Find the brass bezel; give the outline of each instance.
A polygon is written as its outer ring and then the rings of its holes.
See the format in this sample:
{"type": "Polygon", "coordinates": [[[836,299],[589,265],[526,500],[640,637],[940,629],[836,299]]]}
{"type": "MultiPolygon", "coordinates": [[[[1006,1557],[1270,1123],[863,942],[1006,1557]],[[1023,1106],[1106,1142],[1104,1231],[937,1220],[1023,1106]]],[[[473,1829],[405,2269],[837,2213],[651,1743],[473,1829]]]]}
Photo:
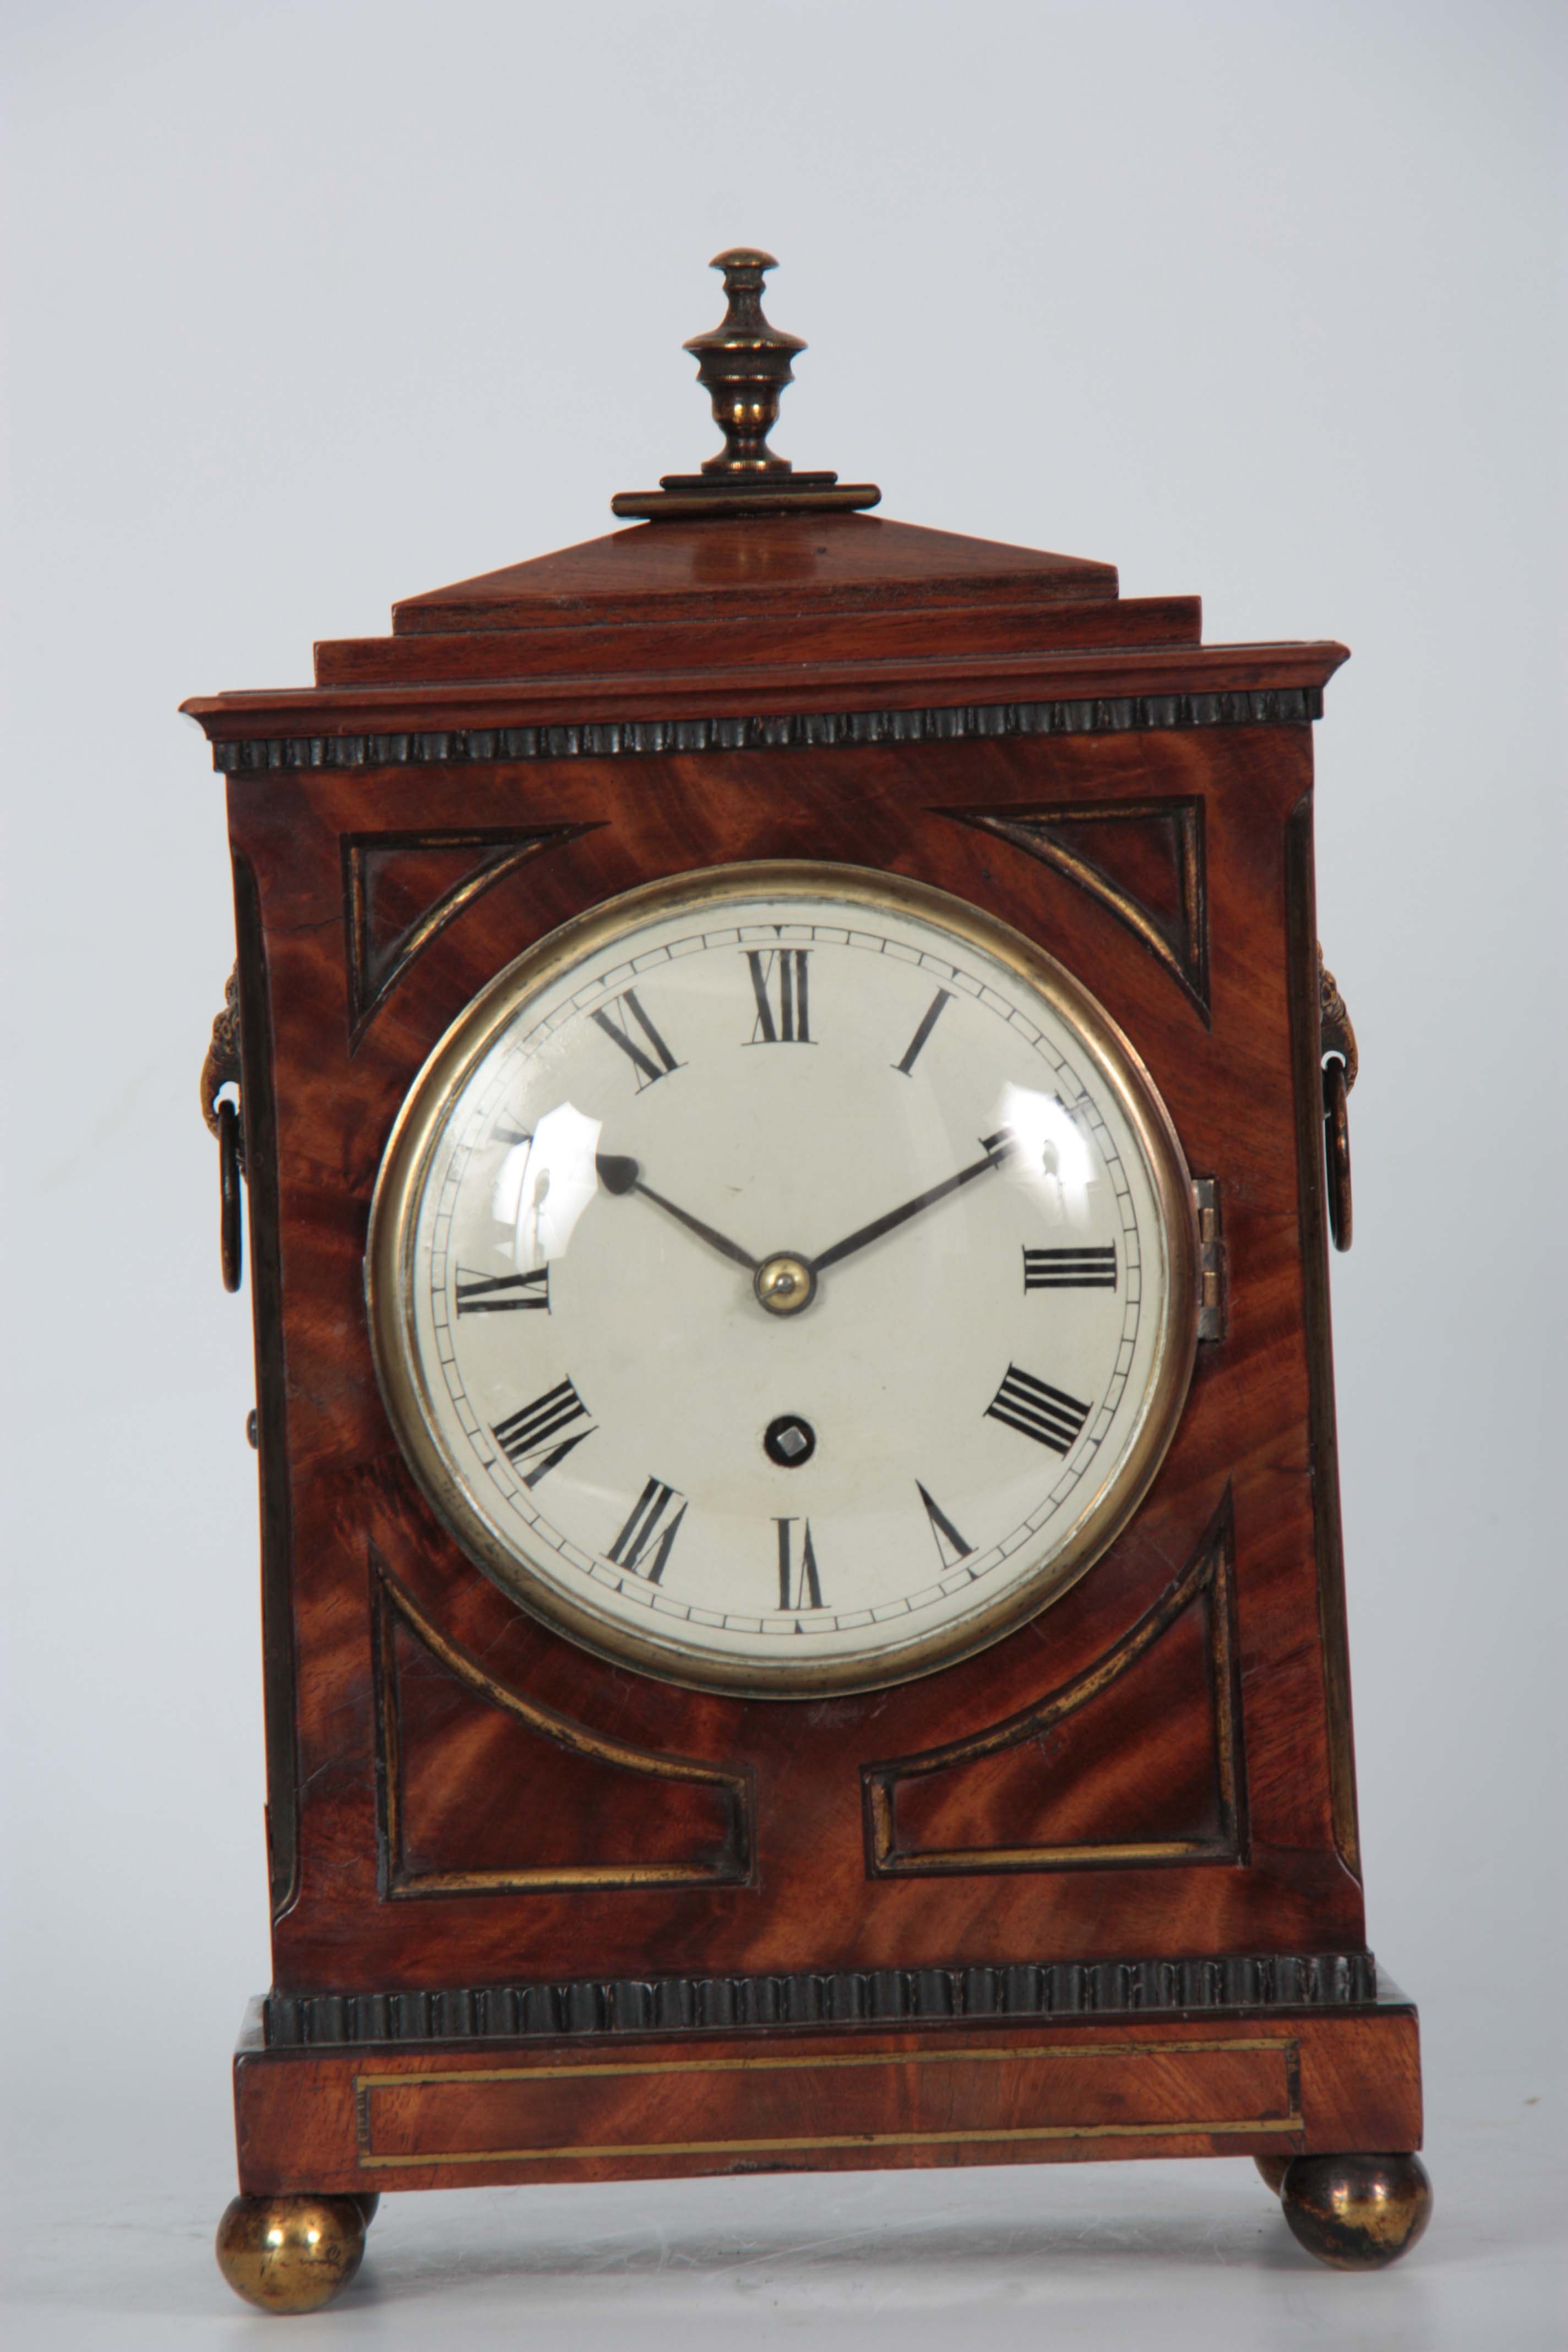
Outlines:
{"type": "Polygon", "coordinates": [[[1177,1428],[1190,1383],[1197,1337],[1199,1244],[1192,1183],[1176,1130],[1140,1056],[1099,1002],[1048,953],[996,919],[932,886],[846,864],[795,860],[732,864],[649,883],[605,901],[541,940],[487,983],[446,1033],[411,1085],[387,1140],[373,1198],[364,1265],[372,1349],[384,1402],[405,1456],[426,1497],[466,1555],[517,1604],[593,1654],[676,1685],[745,1696],[801,1698],[889,1687],[965,1659],[1016,1629],[1074,1584],[1122,1531],[1148,1491],[1177,1428]],[[807,897],[827,895],[929,921],[1010,968],[1073,1026],[1136,1133],[1154,1189],[1170,1271],[1157,1361],[1142,1426],[1118,1475],[1063,1549],[980,1616],[863,1662],[844,1658],[796,1664],[689,1657],[678,1641],[611,1623],[574,1601],[500,1541],[453,1473],[424,1406],[426,1385],[415,1349],[409,1265],[419,1193],[448,1112],[483,1053],[530,995],[605,948],[630,925],[741,896],[807,897]]]}

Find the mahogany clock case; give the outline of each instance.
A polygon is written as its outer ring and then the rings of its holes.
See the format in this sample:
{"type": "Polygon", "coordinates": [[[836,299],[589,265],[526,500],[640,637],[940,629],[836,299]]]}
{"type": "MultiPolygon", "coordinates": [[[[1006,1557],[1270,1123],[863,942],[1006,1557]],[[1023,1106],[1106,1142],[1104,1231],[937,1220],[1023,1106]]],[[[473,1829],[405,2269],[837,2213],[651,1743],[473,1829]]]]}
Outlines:
{"type": "Polygon", "coordinates": [[[257,1338],[274,1981],[237,2062],[242,2187],[332,2190],[794,2165],[924,2163],[1114,2154],[1413,2150],[1421,2137],[1414,2013],[1366,1954],[1352,1760],[1329,1328],[1310,732],[1339,646],[1202,646],[1196,599],[1120,600],[1110,567],[839,513],[649,523],[399,605],[390,639],[321,645],[313,688],[195,701],[227,782],[237,918],[243,1112],[257,1338]],[[458,1013],[521,950],[616,893],[719,863],[836,861],[931,884],[1025,933],[1074,973],[1131,1039],[1170,1112],[1205,1205],[1207,1304],[1188,1405],[1145,1503],[1106,1555],[1047,1613],[978,1655],[893,1688],[806,1703],[695,1692],[605,1663],[521,1612],[462,1556],[414,1484],[379,1398],[364,1316],[366,1218],[386,1138],[415,1075],[458,1013]]]}

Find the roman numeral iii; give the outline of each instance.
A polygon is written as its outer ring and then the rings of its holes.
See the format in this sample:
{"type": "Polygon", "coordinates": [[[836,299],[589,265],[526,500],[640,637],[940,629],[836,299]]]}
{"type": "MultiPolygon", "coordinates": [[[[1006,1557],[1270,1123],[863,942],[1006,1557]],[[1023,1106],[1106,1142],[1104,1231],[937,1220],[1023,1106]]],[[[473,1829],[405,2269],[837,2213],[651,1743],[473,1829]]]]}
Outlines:
{"type": "Polygon", "coordinates": [[[1011,1366],[985,1413],[1061,1455],[1066,1455],[1080,1433],[1091,1407],[1015,1366],[1011,1366]]]}
{"type": "Polygon", "coordinates": [[[778,1518],[775,1522],[778,1533],[779,1610],[785,1612],[820,1608],[825,1606],[809,1520],[802,1522],[793,1518],[778,1518]],[[792,1531],[798,1527],[804,1528],[804,1538],[797,1553],[792,1531]]]}
{"type": "Polygon", "coordinates": [[[1100,1246],[1023,1249],[1025,1290],[1068,1287],[1117,1287],[1117,1251],[1115,1243],[1100,1246]]]}
{"type": "Polygon", "coordinates": [[[459,1266],[456,1276],[456,1302],[458,1315],[531,1309],[549,1310],[549,1265],[533,1271],[494,1277],[481,1276],[459,1266]]]}
{"type": "Polygon", "coordinates": [[[592,1019],[633,1064],[637,1093],[681,1066],[641,1003],[634,988],[627,988],[605,1007],[593,1012],[592,1019]],[[641,1043],[633,1030],[641,1034],[641,1043]]]}
{"type": "Polygon", "coordinates": [[[659,1583],[688,1506],[687,1498],[679,1496],[670,1486],[650,1476],[626,1522],[605,1557],[611,1563],[644,1574],[650,1583],[659,1583]],[[652,1552],[648,1567],[643,1569],[643,1559],[652,1552]],[[671,1513],[671,1507],[678,1502],[679,1507],[671,1513]]]}
{"type": "Polygon", "coordinates": [[[782,949],[777,950],[745,950],[755,1002],[756,1016],[750,1043],[813,1043],[809,1031],[808,984],[808,950],[782,949]]]}
{"type": "Polygon", "coordinates": [[[523,1473],[523,1484],[531,1489],[593,1432],[593,1425],[564,1436],[576,1422],[589,1420],[588,1412],[569,1378],[494,1425],[492,1434],[508,1459],[523,1473]]]}

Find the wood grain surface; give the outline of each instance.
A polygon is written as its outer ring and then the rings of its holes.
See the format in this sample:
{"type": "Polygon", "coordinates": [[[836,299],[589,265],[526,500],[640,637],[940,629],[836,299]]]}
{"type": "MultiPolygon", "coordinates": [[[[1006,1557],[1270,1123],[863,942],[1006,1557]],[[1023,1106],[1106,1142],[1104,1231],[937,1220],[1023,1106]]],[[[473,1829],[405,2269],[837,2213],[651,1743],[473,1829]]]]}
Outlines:
{"type": "Polygon", "coordinates": [[[1108,2021],[1104,2024],[776,2037],[703,2036],[698,2044],[630,2036],[594,2053],[497,2044],[479,2052],[268,2053],[256,2032],[243,2042],[235,2065],[241,2188],[258,2195],[306,2182],[327,2192],[709,2174],[1194,2156],[1278,2155],[1416,2147],[1422,2135],[1415,2012],[1395,1998],[1346,2017],[1108,2021]]]}
{"type": "MultiPolygon", "coordinates": [[[[1303,1092],[1315,1083],[1310,726],[1281,723],[1106,724],[1086,730],[601,756],[455,759],[374,755],[399,730],[966,704],[1320,688],[1344,654],[1336,645],[1201,648],[1194,600],[1118,601],[1111,569],[847,516],[645,527],[400,605],[394,638],[321,647],[320,686],[191,703],[225,760],[238,897],[258,1330],[277,1989],[363,1993],[589,1976],[844,1969],[1364,1948],[1343,1654],[1321,1186],[1303,1092]],[[525,1615],[460,1554],[412,1482],[378,1397],[364,1317],[363,1264],[370,1197],[391,1121],[424,1058],[479,987],[557,925],[636,884],[725,863],[785,856],[856,864],[933,883],[1013,925],[1069,966],[1128,1034],[1170,1109],[1194,1176],[1217,1179],[1228,1267],[1224,1338],[1203,1345],[1185,1416],[1142,1511],[1096,1569],[1037,1620],[977,1657],[893,1690],[820,1702],[751,1701],[681,1690],[591,1657],[525,1615]],[[1225,1561],[1126,1670],[1047,1727],[999,1745],[984,1736],[1075,1685],[1171,1599],[1224,1517],[1225,1561]],[[245,767],[242,746],[356,736],[355,766],[245,767]],[[885,1853],[864,1792],[889,1759],[905,1759],[885,1853]]],[[[1343,2111],[1365,2139],[1383,2068],[1408,2088],[1414,2021],[1303,2026],[1325,2081],[1367,2077],[1343,2111]]],[[[1280,2087],[1275,2057],[1190,2066],[1158,2112],[1196,2148],[1280,2087]]],[[[438,2133],[525,2139],[547,2109],[514,2093],[416,2105],[438,2133]]],[[[1016,2111],[1054,2115],[1070,2064],[1021,2060],[993,2113],[982,2072],[961,2077],[980,2131],[1016,2111]]],[[[922,2112],[920,2071],[857,2078],[845,2133],[922,2112]]],[[[254,2095],[247,2187],[279,2181],[282,2102],[315,2108],[281,2079],[254,2095]]],[[[1086,2113],[1138,2115],[1140,2073],[1102,2058],[1086,2113]]],[[[709,2085],[679,2129],[722,2137],[742,2128],[709,2085]]],[[[338,2060],[279,2051],[245,2067],[318,2065],[327,2105],[346,2096],[338,2060]]],[[[601,2091],[579,2138],[637,2132],[601,2091]]],[[[405,2111],[390,2094],[372,2112],[378,2147],[400,2147],[405,2111]]],[[[1285,2146],[1273,2111],[1246,2147],[1285,2146]]]]}

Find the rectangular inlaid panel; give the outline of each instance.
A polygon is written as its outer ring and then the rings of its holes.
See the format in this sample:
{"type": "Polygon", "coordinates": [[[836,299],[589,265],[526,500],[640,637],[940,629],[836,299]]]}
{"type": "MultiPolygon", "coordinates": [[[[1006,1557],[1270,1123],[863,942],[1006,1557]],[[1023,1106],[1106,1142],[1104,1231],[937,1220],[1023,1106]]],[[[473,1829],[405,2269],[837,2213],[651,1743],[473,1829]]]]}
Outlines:
{"type": "Polygon", "coordinates": [[[354,2078],[361,2165],[367,2169],[405,2169],[435,2164],[592,2163],[663,2154],[713,2160],[805,2157],[818,2149],[973,2147],[1077,2137],[1103,2138],[1299,2129],[1298,2048],[1293,2039],[1265,2038],[1075,2047],[964,2047],[946,2051],[763,2055],[689,2060],[677,2066],[637,2060],[405,2074],[365,2071],[354,2078]]]}
{"type": "Polygon", "coordinates": [[[266,2048],[258,2011],[236,2055],[236,2100],[241,2183],[247,2191],[398,2189],[530,2181],[696,2176],[764,2170],[843,2169],[1419,2147],[1422,2134],[1415,2013],[1393,1989],[1373,2004],[1339,2013],[1240,2014],[1201,2023],[1176,2016],[1008,2028],[1001,2022],[878,2032],[595,2037],[592,2047],[502,2039],[459,2053],[431,2044],[266,2048]]]}

